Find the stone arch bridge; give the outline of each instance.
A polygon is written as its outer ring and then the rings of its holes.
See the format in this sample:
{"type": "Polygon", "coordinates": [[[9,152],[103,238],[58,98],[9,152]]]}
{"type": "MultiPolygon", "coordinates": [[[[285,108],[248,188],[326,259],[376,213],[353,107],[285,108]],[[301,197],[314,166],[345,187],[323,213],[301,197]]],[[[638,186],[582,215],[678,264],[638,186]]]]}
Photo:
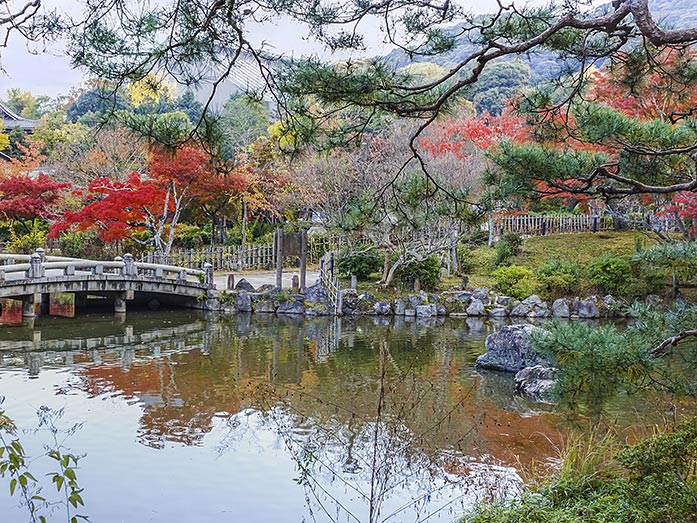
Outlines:
{"type": "Polygon", "coordinates": [[[39,249],[32,255],[0,254],[0,298],[8,298],[22,301],[22,316],[27,318],[35,316],[35,303],[47,304],[49,295],[57,293],[74,293],[76,307],[86,307],[89,297],[96,297],[113,301],[115,313],[125,313],[128,302],[147,303],[156,300],[161,304],[208,310],[218,309],[217,294],[213,276],[213,267],[208,263],[200,270],[157,264],[136,262],[130,253],[110,261],[100,261],[61,257],[45,256],[43,249],[39,249]]]}

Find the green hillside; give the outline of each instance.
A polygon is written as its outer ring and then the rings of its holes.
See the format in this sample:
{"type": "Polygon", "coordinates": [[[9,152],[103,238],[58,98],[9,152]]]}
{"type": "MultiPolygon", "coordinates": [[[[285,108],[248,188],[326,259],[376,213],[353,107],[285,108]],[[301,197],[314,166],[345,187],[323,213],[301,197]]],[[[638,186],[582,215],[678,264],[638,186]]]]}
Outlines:
{"type": "MultiPolygon", "coordinates": [[[[528,73],[523,75],[526,83],[517,87],[532,86],[556,77],[564,70],[568,70],[569,64],[564,62],[554,53],[542,51],[537,51],[525,56],[509,56],[500,60],[504,62],[517,62],[514,67],[527,69],[528,73]]],[[[697,0],[651,0],[650,4],[652,13],[657,22],[664,27],[692,27],[697,26],[697,0]]],[[[467,36],[463,36],[457,42],[455,46],[450,52],[435,56],[424,57],[418,56],[411,57],[403,51],[396,49],[384,57],[386,61],[396,67],[403,67],[416,62],[431,62],[449,69],[454,65],[461,62],[478,49],[477,44],[470,41],[467,36]]],[[[490,106],[480,106],[476,97],[480,89],[475,85],[466,96],[475,102],[478,110],[483,108],[495,113],[490,106]]],[[[494,94],[499,101],[500,107],[502,98],[506,98],[513,93],[498,93],[494,94]]],[[[459,26],[455,25],[452,30],[456,33],[462,32],[459,26]]],[[[609,4],[598,7],[599,11],[609,9],[609,4]]],[[[504,78],[506,74],[493,73],[504,78]]]]}

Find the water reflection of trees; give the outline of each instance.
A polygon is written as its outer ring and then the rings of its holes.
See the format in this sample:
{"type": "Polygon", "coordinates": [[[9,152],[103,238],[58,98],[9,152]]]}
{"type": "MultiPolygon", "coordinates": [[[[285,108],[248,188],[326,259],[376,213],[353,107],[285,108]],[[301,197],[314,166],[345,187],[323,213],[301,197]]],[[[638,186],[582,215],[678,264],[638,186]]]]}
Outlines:
{"type": "Polygon", "coordinates": [[[162,327],[162,317],[125,325],[100,328],[99,337],[63,338],[63,352],[56,344],[60,338],[44,331],[40,343],[51,350],[21,351],[18,357],[36,372],[40,364],[79,364],[68,387],[83,390],[90,396],[114,395],[137,401],[143,412],[140,422],[139,441],[157,449],[171,442],[197,446],[212,429],[216,418],[225,418],[247,407],[265,412],[280,404],[301,421],[306,418],[328,426],[333,423],[357,434],[373,422],[381,378],[381,360],[385,359],[385,420],[399,420],[411,434],[410,447],[429,456],[443,449],[475,455],[488,455],[512,463],[510,444],[521,440],[531,443],[531,449],[516,448],[517,453],[536,455],[550,447],[548,442],[535,434],[553,431],[550,420],[525,419],[477,393],[478,377],[470,369],[491,326],[448,321],[435,329],[425,322],[398,322],[393,324],[377,318],[356,320],[283,318],[238,316],[230,318],[205,320],[167,313],[169,327],[162,327]],[[74,351],[73,347],[92,347],[74,351]]]}

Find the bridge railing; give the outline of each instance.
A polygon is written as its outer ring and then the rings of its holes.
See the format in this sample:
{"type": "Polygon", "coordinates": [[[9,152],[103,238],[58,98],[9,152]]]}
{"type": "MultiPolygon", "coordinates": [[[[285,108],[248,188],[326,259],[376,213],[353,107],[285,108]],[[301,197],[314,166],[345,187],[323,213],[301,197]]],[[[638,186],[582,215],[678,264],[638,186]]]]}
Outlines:
{"type": "Polygon", "coordinates": [[[43,256],[43,250],[38,250],[32,255],[16,255],[8,254],[0,255],[0,283],[9,280],[47,278],[58,278],[68,276],[93,275],[108,275],[135,278],[172,279],[183,283],[192,279],[210,288],[214,287],[213,268],[211,264],[205,264],[203,270],[193,269],[167,265],[135,262],[131,254],[125,254],[123,258],[118,257],[113,261],[102,261],[57,257],[49,257],[43,256]],[[28,262],[26,263],[15,263],[19,260],[28,262]]]}

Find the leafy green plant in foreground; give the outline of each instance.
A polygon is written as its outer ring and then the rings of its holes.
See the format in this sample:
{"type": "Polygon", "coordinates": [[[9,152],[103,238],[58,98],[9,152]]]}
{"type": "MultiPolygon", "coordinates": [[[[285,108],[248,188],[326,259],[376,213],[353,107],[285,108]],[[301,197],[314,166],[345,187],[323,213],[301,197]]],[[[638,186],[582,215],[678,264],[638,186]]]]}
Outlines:
{"type": "Polygon", "coordinates": [[[697,416],[676,427],[674,432],[658,433],[652,437],[616,452],[617,445],[610,436],[596,440],[591,438],[582,443],[580,439],[564,450],[558,472],[540,486],[532,489],[518,499],[509,502],[480,505],[473,513],[463,518],[462,523],[569,523],[573,522],[654,523],[693,523],[697,517],[697,416]]]}
{"type": "Polygon", "coordinates": [[[62,436],[68,436],[78,430],[79,424],[63,431],[56,426],[56,422],[62,414],[62,410],[55,411],[42,406],[37,412],[39,419],[39,430],[47,430],[52,439],[51,444],[45,446],[46,450],[44,455],[58,468],[45,475],[50,479],[61,499],[57,500],[50,500],[41,495],[44,487],[30,470],[30,466],[35,467],[35,457],[28,456],[18,437],[18,428],[2,409],[0,412],[0,479],[7,480],[10,495],[19,497],[21,506],[26,508],[31,523],[45,523],[49,520],[44,513],[49,514],[62,507],[67,523],[76,523],[80,520],[89,520],[86,516],[74,513],[78,506],[83,506],[82,491],[77,480],[77,469],[81,457],[66,451],[63,442],[62,436]]]}

